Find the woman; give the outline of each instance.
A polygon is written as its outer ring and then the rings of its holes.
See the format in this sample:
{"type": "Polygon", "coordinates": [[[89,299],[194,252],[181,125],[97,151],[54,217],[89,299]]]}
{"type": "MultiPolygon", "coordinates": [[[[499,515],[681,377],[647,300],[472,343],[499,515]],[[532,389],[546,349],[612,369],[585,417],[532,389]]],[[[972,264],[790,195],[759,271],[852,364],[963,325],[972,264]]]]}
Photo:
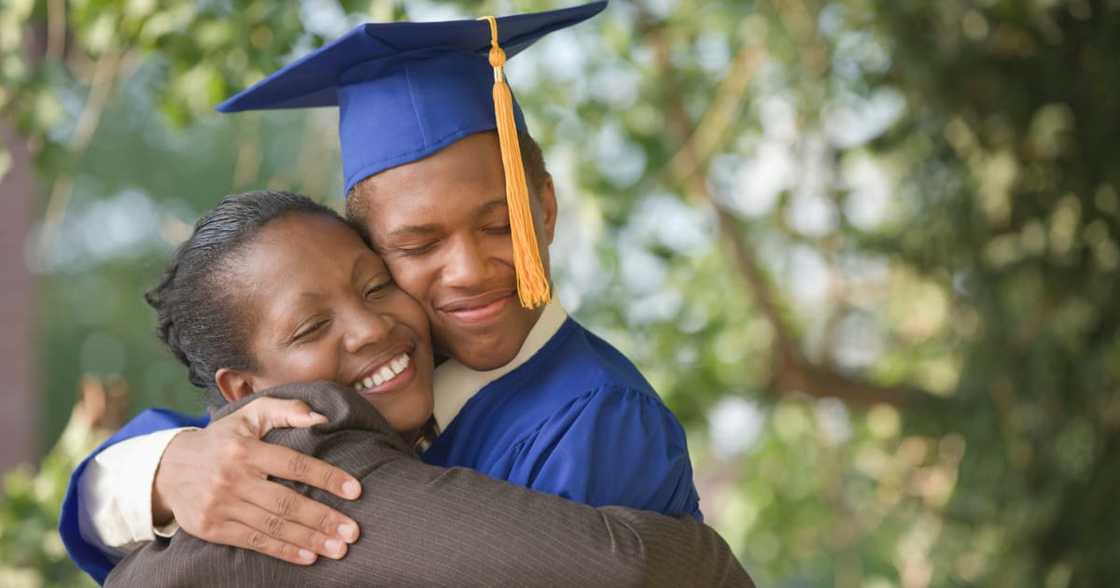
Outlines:
{"type": "Polygon", "coordinates": [[[280,192],[257,192],[227,197],[198,221],[191,237],[178,249],[160,284],[145,297],[158,314],[158,336],[188,368],[191,383],[208,391],[208,402],[217,406],[281,384],[328,380],[349,388],[370,402],[393,428],[412,440],[419,439],[431,421],[433,357],[426,314],[412,298],[396,287],[383,262],[336,212],[303,196],[280,192]]]}
{"type": "Polygon", "coordinates": [[[750,580],[717,533],[697,521],[615,507],[595,508],[522,488],[463,468],[444,469],[423,464],[401,439],[421,440],[432,411],[432,354],[425,314],[413,300],[395,287],[383,263],[337,214],[299,195],[263,192],[228,197],[198,222],[193,235],[177,252],[162,282],[147,297],[159,315],[159,336],[189,369],[192,383],[207,390],[218,422],[257,395],[302,400],[330,420],[315,427],[274,430],[269,439],[335,464],[361,480],[364,493],[350,502],[305,486],[280,482],[347,513],[366,530],[342,560],[322,559],[312,566],[296,566],[255,552],[207,543],[184,532],[145,544],[114,567],[106,582],[109,586],[353,586],[376,585],[415,586],[451,585],[588,586],[751,586],[750,580]]]}

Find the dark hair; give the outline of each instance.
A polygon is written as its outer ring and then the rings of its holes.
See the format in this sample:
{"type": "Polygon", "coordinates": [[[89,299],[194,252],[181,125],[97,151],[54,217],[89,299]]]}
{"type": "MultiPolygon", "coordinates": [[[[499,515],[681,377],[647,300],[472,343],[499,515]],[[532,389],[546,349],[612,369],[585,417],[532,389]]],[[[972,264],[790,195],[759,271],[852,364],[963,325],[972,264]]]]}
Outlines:
{"type": "Polygon", "coordinates": [[[214,376],[221,367],[243,370],[254,369],[254,361],[248,348],[249,317],[239,305],[240,297],[234,261],[238,253],[271,221],[292,214],[325,215],[347,224],[337,212],[304,196],[286,192],[259,191],[228,196],[198,220],[189,239],[178,247],[159,284],[145,294],[145,301],[158,312],[157,336],[188,369],[191,384],[207,390],[209,403],[219,405],[226,402],[219,392],[214,376]]]}
{"type": "MultiPolygon", "coordinates": [[[[541,148],[528,132],[518,131],[518,139],[528,187],[531,194],[536,194],[543,184],[548,175],[541,148]]],[[[368,241],[369,237],[366,226],[366,222],[368,210],[368,191],[362,188],[373,175],[357,183],[347,196],[346,209],[346,217],[368,241]]]]}

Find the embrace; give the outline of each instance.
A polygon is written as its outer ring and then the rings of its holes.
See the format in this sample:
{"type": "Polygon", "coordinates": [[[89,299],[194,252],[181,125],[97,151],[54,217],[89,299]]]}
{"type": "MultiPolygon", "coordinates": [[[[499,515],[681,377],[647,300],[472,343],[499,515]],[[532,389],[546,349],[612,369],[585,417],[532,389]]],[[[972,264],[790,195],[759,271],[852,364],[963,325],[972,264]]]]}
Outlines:
{"type": "Polygon", "coordinates": [[[703,524],[683,428],[627,357],[574,321],[550,295],[548,251],[558,214],[554,183],[503,77],[504,61],[548,33],[590,19],[606,6],[599,2],[562,10],[468,21],[367,24],[294,62],[218,107],[223,111],[337,106],[346,196],[346,217],[301,195],[264,191],[228,196],[200,219],[147,299],[158,315],[157,333],[204,392],[211,414],[198,419],[155,408],[136,417],[74,470],[59,527],[72,559],[101,583],[123,586],[753,586],[749,577],[716,532],[703,524]]]}

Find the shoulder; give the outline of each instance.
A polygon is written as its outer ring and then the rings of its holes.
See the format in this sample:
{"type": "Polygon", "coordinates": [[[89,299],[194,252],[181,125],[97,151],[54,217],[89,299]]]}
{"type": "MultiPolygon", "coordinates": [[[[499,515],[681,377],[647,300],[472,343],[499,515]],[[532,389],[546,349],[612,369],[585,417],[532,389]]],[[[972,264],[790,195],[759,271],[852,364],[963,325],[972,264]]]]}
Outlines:
{"type": "Polygon", "coordinates": [[[644,389],[652,391],[652,387],[629,358],[607,341],[581,325],[575,323],[588,354],[603,371],[608,376],[618,383],[636,389],[644,389]]]}
{"type": "Polygon", "coordinates": [[[692,479],[692,471],[684,431],[675,417],[652,391],[621,386],[604,386],[584,394],[547,420],[515,446],[513,454],[519,466],[514,469],[511,481],[596,506],[618,505],[670,514],[688,514],[699,518],[698,498],[692,479]]]}
{"type": "Polygon", "coordinates": [[[529,381],[563,381],[570,399],[595,389],[605,389],[611,387],[653,393],[653,388],[636,367],[627,357],[612,345],[581,325],[570,317],[552,342],[527,365],[522,375],[529,381]]]}
{"type": "Polygon", "coordinates": [[[561,343],[545,355],[547,365],[540,365],[528,373],[525,383],[532,394],[518,393],[525,405],[524,415],[539,424],[525,429],[564,428],[583,418],[593,428],[612,427],[641,422],[656,430],[663,430],[683,440],[683,430],[675,417],[633,363],[612,345],[585,328],[569,317],[557,339],[561,343]]]}
{"type": "Polygon", "coordinates": [[[558,428],[562,430],[579,425],[580,433],[597,432],[602,436],[616,438],[623,432],[638,430],[650,440],[659,439],[670,440],[684,448],[684,431],[676,417],[650,388],[623,385],[613,382],[605,382],[572,399],[565,407],[555,413],[542,424],[542,428],[558,428]]]}

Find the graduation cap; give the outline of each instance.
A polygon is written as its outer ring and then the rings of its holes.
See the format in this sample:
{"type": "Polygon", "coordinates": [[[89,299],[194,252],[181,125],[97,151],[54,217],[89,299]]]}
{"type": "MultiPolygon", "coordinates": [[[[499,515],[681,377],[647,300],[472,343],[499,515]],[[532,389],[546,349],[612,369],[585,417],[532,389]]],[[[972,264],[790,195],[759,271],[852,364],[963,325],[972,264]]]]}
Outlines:
{"type": "Polygon", "coordinates": [[[504,62],[550,32],[578,24],[605,9],[606,0],[559,10],[480,19],[422,23],[414,22],[367,23],[315,51],[300,58],[216,107],[221,112],[337,106],[340,112],[339,131],[346,195],[363,179],[396,166],[420,160],[469,135],[497,129],[499,135],[510,217],[520,304],[530,309],[548,301],[550,294],[533,227],[517,132],[526,130],[524,118],[504,79],[504,62]]]}

